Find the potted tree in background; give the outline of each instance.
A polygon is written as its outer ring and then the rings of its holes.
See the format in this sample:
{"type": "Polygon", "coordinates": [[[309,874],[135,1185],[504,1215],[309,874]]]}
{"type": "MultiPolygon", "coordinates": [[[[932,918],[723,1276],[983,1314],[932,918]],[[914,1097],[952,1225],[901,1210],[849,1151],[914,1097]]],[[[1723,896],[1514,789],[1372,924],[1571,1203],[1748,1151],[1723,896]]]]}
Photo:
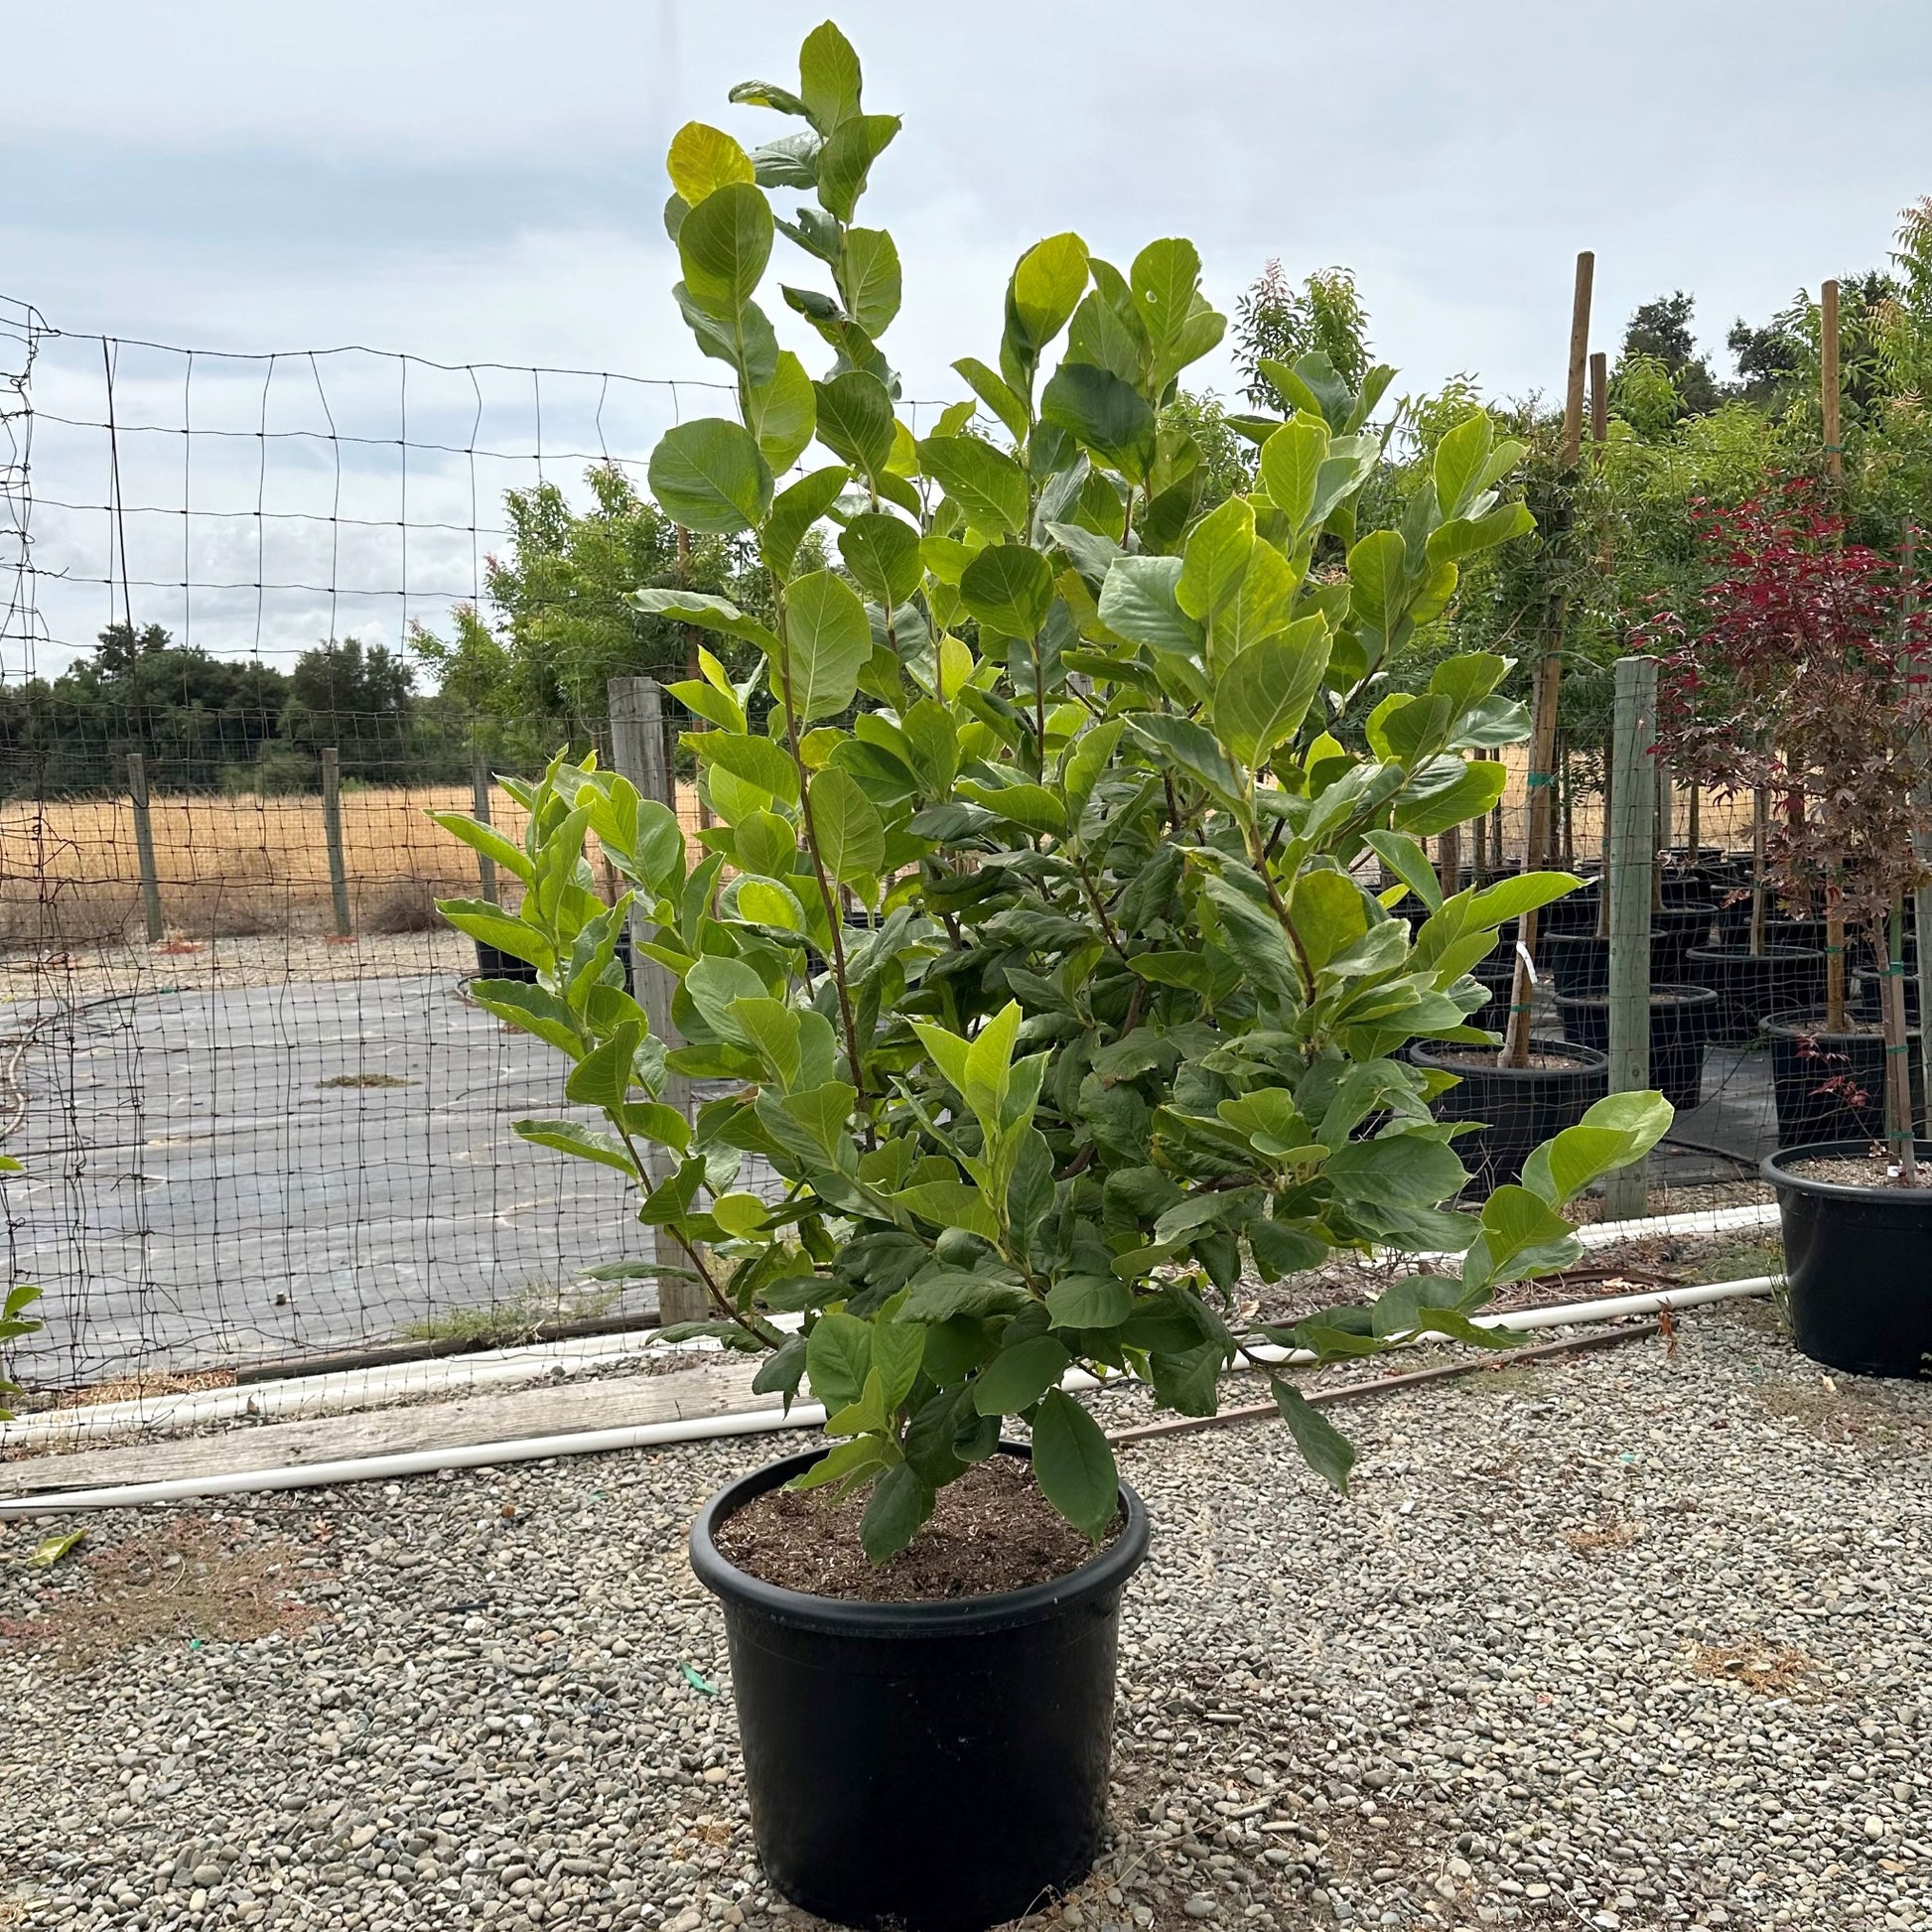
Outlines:
{"type": "Polygon", "coordinates": [[[1778,708],[1777,687],[1782,670],[1803,659],[1823,661],[1835,645],[1868,633],[1853,579],[1869,573],[1857,550],[1845,564],[1836,528],[1800,484],[1784,484],[1725,507],[1694,506],[1693,523],[1709,577],[1695,595],[1656,613],[1645,627],[1645,640],[1663,656],[1659,750],[1685,780],[1752,798],[1752,846],[1745,890],[1733,889],[1719,909],[1717,938],[1685,955],[1692,974],[1719,996],[1711,1037],[1731,1046],[1756,1040],[1767,1016],[1825,1006],[1834,967],[1821,944],[1822,924],[1780,913],[1780,906],[1806,906],[1809,887],[1776,860],[1794,817],[1788,808],[1782,833],[1773,830],[1772,798],[1803,801],[1807,795],[1785,751],[1795,743],[1778,708]]]}
{"type": "Polygon", "coordinates": [[[1518,457],[1479,414],[1447,438],[1397,528],[1356,525],[1380,447],[1363,429],[1388,373],[1351,387],[1318,355],[1277,375],[1288,413],[1257,425],[1259,488],[1212,501],[1189,434],[1163,414],[1181,370],[1220,338],[1190,243],[1160,239],[1119,269],[1064,233],[1029,249],[1011,275],[996,361],[956,363],[969,395],[915,441],[880,342],[900,301],[897,248],[855,209],[898,122],[863,107],[858,57],[829,23],[805,39],[796,88],[755,81],[733,93],[792,123],[763,148],[693,123],[671,145],[680,305],[702,347],[731,369],[739,412],[671,429],[650,463],[652,492],[682,525],[755,541],[774,588],[768,622],[714,595],[642,592],[644,608],[749,647],[758,668],[737,682],[709,650],[679,697],[713,727],[690,741],[715,822],[694,865],[675,816],[591,760],[558,759],[513,793],[529,813],[523,844],[453,813],[442,821],[520,882],[518,910],[451,900],[450,921],[536,969],[472,988],[481,1005],[559,1049],[574,1113],[517,1124],[523,1137],[615,1170],[706,1296],[708,1318],[678,1330],[764,1356],[756,1387],[823,1404],[829,1444],[760,1468],[715,1496],[692,1532],[693,1567],[724,1603],[757,1842],[770,1881],[796,1902],[849,1924],[973,1929],[1017,1915],[1087,1871],[1104,1829],[1118,1599],[1147,1546],[1147,1519],[1076,1388],[1131,1377],[1182,1414],[1211,1414],[1230,1366],[1260,1371],[1302,1455],[1345,1484],[1353,1451],[1281,1370],[1284,1353],[1352,1359],[1423,1333],[1494,1344],[1469,1318],[1500,1283],[1568,1266],[1579,1251],[1561,1209],[1598,1174],[1647,1151],[1670,1119],[1654,1093],[1604,1100],[1474,1211],[1453,1209],[1467,1175],[1431,1103],[1453,1077],[1409,1062],[1411,1042],[1487,1048],[1469,971],[1503,923],[1575,883],[1548,873],[1444,897],[1420,841],[1488,808],[1503,770],[1466,753],[1521,733],[1499,655],[1451,657],[1419,692],[1389,694],[1378,675],[1454,594],[1459,562],[1524,526],[1500,491],[1518,457]],[[1336,1307],[1287,1329],[1258,1324],[1249,1288],[1370,1246],[1429,1256],[1370,1308],[1336,1307]],[[755,300],[779,226],[831,285],[782,291],[832,352],[814,381],[755,300]],[[623,987],[616,941],[625,922],[676,982],[669,1049],[623,987]],[[691,1118],[658,1098],[670,1072],[713,1084],[691,1118]],[[1012,1529],[1042,1514],[1060,1541],[1042,1565],[1012,1529]],[[616,906],[598,898],[586,839],[628,888],[616,906]],[[831,523],[843,571],[813,567],[803,539],[831,523]],[[1412,892],[1428,910],[1415,931],[1390,906],[1412,892]],[[816,441],[827,459],[779,484],[816,441]],[[781,224],[765,191],[799,194],[781,224]]]}
{"type": "Polygon", "coordinates": [[[1701,624],[1665,656],[1660,701],[1661,738],[1673,760],[1722,789],[1786,797],[1793,806],[1763,830],[1763,884],[1785,897],[1823,906],[1831,943],[1823,1002],[1769,1015],[1781,1148],[1763,1167],[1781,1201],[1794,1334],[1804,1352],[1829,1365],[1868,1373],[1919,1376],[1932,1345],[1932,1191],[1916,1135],[1923,1102],[1904,991],[1907,900],[1928,875],[1916,851],[1932,824],[1925,779],[1928,724],[1926,595],[1912,565],[1844,541],[1844,523],[1798,479],[1711,522],[1723,569],[1700,600],[1701,624]],[[1862,1023],[1847,1012],[1847,938],[1862,938],[1884,963],[1881,1021],[1862,1023]],[[1707,682],[1723,688],[1723,707],[1698,700],[1707,682]]]}

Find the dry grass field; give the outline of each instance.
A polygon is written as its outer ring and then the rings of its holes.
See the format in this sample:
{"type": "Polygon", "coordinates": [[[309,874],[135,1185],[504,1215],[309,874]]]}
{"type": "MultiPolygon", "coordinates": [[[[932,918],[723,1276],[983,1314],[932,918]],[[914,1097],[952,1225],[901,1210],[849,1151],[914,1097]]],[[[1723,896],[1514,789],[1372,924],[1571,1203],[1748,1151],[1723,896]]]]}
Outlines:
{"type": "MultiPolygon", "coordinates": [[[[150,810],[165,918],[169,929],[191,940],[324,932],[330,924],[329,868],[319,796],[156,796],[150,810]]],[[[124,799],[93,799],[0,808],[0,950],[110,945],[141,936],[141,906],[132,804],[124,799]]],[[[434,897],[475,893],[479,874],[472,854],[429,819],[431,810],[469,810],[472,800],[467,786],[345,790],[342,798],[345,868],[354,929],[376,935],[431,930],[434,897]]],[[[1706,844],[1735,846],[1748,841],[1748,802],[1705,797],[1700,835],[1706,844]]],[[[1520,751],[1510,754],[1511,783],[1503,805],[1505,851],[1518,849],[1524,813],[1524,765],[1520,751]]],[[[1600,802],[1593,795],[1578,799],[1571,828],[1580,860],[1600,851],[1600,802]]],[[[507,837],[520,838],[523,814],[498,790],[494,818],[507,837]]],[[[1671,834],[1680,844],[1686,836],[1686,798],[1677,794],[1671,834]]],[[[695,795],[687,788],[679,806],[688,830],[698,825],[695,795]]],[[[1463,863],[1473,859],[1473,841],[1464,834],[1463,863]]]]}
{"type": "MultiPolygon", "coordinates": [[[[322,931],[330,924],[330,874],[321,800],[315,796],[156,796],[149,807],[164,917],[169,930],[191,940],[322,931]]],[[[142,935],[140,882],[132,803],[124,798],[10,805],[0,810],[0,950],[110,945],[142,935]]],[[[471,810],[469,787],[345,789],[341,799],[345,865],[354,930],[379,935],[435,929],[434,897],[477,894],[480,876],[474,855],[429,818],[433,810],[471,810]]],[[[523,813],[499,790],[493,798],[492,821],[513,841],[523,834],[523,813]]],[[[680,802],[686,823],[696,828],[695,795],[680,802]]]]}

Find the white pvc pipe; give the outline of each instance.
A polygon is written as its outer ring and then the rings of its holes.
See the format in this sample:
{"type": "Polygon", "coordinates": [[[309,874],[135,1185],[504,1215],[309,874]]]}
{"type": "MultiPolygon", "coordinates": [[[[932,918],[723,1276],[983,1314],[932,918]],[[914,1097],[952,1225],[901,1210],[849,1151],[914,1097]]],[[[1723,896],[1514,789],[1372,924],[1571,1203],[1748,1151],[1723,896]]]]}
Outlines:
{"type": "MultiPolygon", "coordinates": [[[[17,1520],[78,1511],[128,1507],[212,1496],[329,1486],[355,1481],[394,1479],[439,1471],[613,1451],[820,1426],[827,1415],[822,1405],[796,1402],[788,1413],[778,1408],[557,1436],[396,1453],[248,1471],[237,1471],[0,1500],[0,1520],[17,1520]]],[[[1528,1329],[1594,1322],[1765,1294],[1774,1287],[1774,1278],[1764,1277],[1475,1317],[1477,1325],[1528,1329]]],[[[1261,1348],[1250,1351],[1254,1360],[1283,1365],[1311,1364],[1317,1358],[1307,1351],[1261,1348]]],[[[1070,1391],[1100,1387],[1097,1378],[1075,1370],[1061,1384],[1070,1391]]]]}

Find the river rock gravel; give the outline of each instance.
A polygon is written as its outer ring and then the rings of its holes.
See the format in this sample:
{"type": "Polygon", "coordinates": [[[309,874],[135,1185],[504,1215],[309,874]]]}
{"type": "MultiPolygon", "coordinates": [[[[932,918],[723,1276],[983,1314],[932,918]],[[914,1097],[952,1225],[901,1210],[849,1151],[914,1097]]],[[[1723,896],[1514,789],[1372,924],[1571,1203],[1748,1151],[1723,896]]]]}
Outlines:
{"type": "MultiPolygon", "coordinates": [[[[1763,1305],[1730,1305],[1680,1318],[1679,1335],[1377,1397],[1345,1414],[1362,1453],[1349,1499],[1327,1494],[1267,1423],[1146,1442],[1124,1455],[1158,1527],[1125,1612],[1111,1846],[1092,1879],[1028,1922],[1075,1928],[1533,1927],[1916,1929],[1932,1925],[1932,1388],[1831,1379],[1793,1355],[1763,1305]]],[[[87,1518],[88,1542],[44,1573],[23,1561],[57,1522],[0,1528],[0,1777],[6,1791],[0,1916],[33,1928],[534,1926],[798,1932],[816,1924],[766,1889],[751,1844],[720,1617],[684,1563],[686,1526],[709,1491],[795,1439],[757,1439],[87,1518]]],[[[1143,1419],[1135,1396],[1102,1404],[1109,1425],[1143,1419]]]]}

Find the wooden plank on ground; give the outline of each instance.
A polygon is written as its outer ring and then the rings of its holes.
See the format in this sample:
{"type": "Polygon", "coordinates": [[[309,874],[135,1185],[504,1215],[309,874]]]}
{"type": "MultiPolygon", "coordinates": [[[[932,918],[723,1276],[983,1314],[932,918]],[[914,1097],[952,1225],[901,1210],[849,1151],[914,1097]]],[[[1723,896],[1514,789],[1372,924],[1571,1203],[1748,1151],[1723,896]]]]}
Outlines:
{"type": "Polygon", "coordinates": [[[60,1491],[247,1471],[611,1429],[776,1408],[778,1397],[755,1395],[750,1388],[759,1363],[734,1360],[660,1374],[590,1379],[482,1394],[454,1401],[229,1430],[218,1434],[0,1461],[0,1501],[60,1491]]]}

